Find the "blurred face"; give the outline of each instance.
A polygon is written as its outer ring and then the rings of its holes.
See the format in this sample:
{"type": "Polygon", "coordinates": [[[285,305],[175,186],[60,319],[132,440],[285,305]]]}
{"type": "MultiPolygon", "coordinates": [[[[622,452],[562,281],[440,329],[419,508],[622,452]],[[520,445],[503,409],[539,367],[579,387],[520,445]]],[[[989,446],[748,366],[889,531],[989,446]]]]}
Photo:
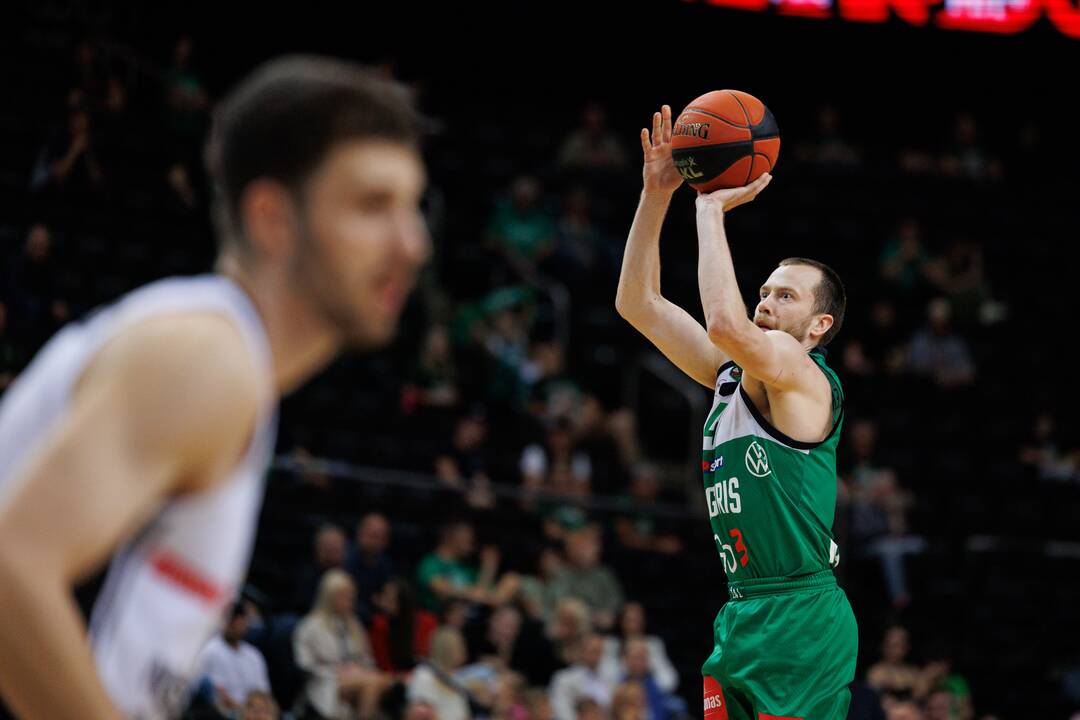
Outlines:
{"type": "Polygon", "coordinates": [[[531,694],[527,703],[530,720],[550,720],[553,716],[553,714],[547,694],[543,692],[537,692],[531,694]]]}
{"type": "Polygon", "coordinates": [[[601,547],[599,533],[590,529],[583,529],[570,535],[567,546],[567,554],[572,563],[580,567],[590,567],[598,563],[600,557],[601,547]]]}
{"type": "Polygon", "coordinates": [[[304,226],[292,257],[291,274],[296,283],[347,345],[360,348],[378,347],[389,342],[395,333],[398,320],[420,268],[430,254],[430,241],[419,205],[426,181],[420,156],[414,148],[395,142],[369,140],[344,143],[336,147],[308,181],[304,193],[304,226]]]}
{"type": "Polygon", "coordinates": [[[370,555],[378,555],[385,551],[389,542],[390,529],[387,521],[382,515],[368,515],[359,527],[357,538],[358,544],[363,552],[370,555]]]}
{"type": "Polygon", "coordinates": [[[335,614],[344,616],[350,614],[353,610],[355,598],[355,591],[351,586],[343,585],[335,590],[330,597],[330,605],[332,610],[335,614]]]}
{"type": "Polygon", "coordinates": [[[316,546],[316,559],[319,565],[324,568],[340,567],[344,562],[345,558],[346,542],[344,534],[337,530],[324,530],[317,535],[316,546]]]}
{"type": "Polygon", "coordinates": [[[753,316],[754,323],[764,330],[780,330],[788,333],[801,342],[808,338],[811,330],[817,330],[819,337],[831,324],[831,320],[821,320],[832,316],[814,314],[815,295],[814,291],[822,279],[821,271],[814,267],[803,265],[778,266],[759,291],[759,301],[753,316]]]}
{"type": "Polygon", "coordinates": [[[603,654],[603,639],[598,635],[593,634],[588,636],[584,641],[582,648],[582,660],[583,664],[589,667],[596,667],[599,663],[603,654]]]}
{"type": "Polygon", "coordinates": [[[624,636],[631,637],[643,635],[645,626],[645,616],[643,608],[640,604],[636,603],[628,603],[624,608],[622,620],[622,629],[624,636]]]}
{"type": "Polygon", "coordinates": [[[498,609],[492,616],[490,623],[491,635],[494,640],[503,641],[510,641],[517,637],[520,629],[521,619],[519,614],[513,607],[505,606],[498,609]]]}
{"type": "Polygon", "coordinates": [[[577,710],[576,720],[604,720],[604,713],[600,706],[594,701],[581,701],[577,710]]]}
{"type": "Polygon", "coordinates": [[[434,707],[429,703],[422,701],[414,701],[407,708],[404,716],[406,720],[436,720],[437,716],[434,707]]]}
{"type": "Polygon", "coordinates": [[[246,614],[241,614],[229,620],[226,626],[223,634],[226,641],[230,643],[236,643],[243,639],[247,632],[249,627],[249,621],[246,614]]]}
{"type": "Polygon", "coordinates": [[[648,645],[642,640],[632,640],[627,643],[625,649],[625,662],[628,676],[636,678],[641,678],[647,675],[649,671],[649,652],[648,645]]]}
{"type": "Polygon", "coordinates": [[[932,694],[926,701],[926,720],[949,720],[952,716],[952,698],[951,693],[940,691],[932,694]]]}
{"type": "Polygon", "coordinates": [[[902,628],[895,627],[889,629],[886,633],[883,644],[883,655],[885,659],[891,662],[899,662],[904,659],[908,651],[908,633],[902,628]]]}
{"type": "Polygon", "coordinates": [[[465,644],[462,637],[459,633],[453,640],[450,646],[451,648],[450,652],[451,668],[457,668],[464,664],[468,658],[465,644]]]}
{"type": "Polygon", "coordinates": [[[250,694],[245,703],[243,716],[244,720],[274,720],[276,716],[273,705],[270,699],[263,695],[255,693],[250,694]]]}
{"type": "Polygon", "coordinates": [[[27,237],[26,246],[26,254],[31,258],[35,260],[39,260],[47,257],[49,253],[51,244],[50,234],[48,228],[41,224],[36,224],[30,230],[27,237]]]}
{"type": "Polygon", "coordinates": [[[886,720],[923,720],[923,716],[916,704],[909,702],[901,702],[893,705],[886,711],[886,720]]]}
{"type": "Polygon", "coordinates": [[[460,557],[465,557],[472,553],[474,548],[474,534],[470,525],[460,525],[455,530],[452,536],[452,545],[456,553],[460,557]]]}

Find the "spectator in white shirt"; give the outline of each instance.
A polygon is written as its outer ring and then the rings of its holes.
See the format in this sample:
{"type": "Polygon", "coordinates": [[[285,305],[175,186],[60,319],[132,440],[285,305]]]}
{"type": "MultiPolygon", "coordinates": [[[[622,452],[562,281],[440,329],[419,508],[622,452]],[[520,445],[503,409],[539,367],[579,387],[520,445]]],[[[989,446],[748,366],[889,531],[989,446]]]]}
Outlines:
{"type": "Polygon", "coordinates": [[[611,705],[613,685],[600,674],[599,669],[604,649],[603,638],[597,634],[591,634],[585,638],[578,662],[572,666],[558,672],[553,676],[550,688],[551,704],[556,720],[574,720],[577,716],[576,708],[580,700],[591,700],[605,710],[611,705]]]}
{"type": "Polygon", "coordinates": [[[250,693],[257,691],[269,693],[270,687],[266,663],[258,649],[243,640],[247,632],[249,623],[248,615],[242,604],[237,603],[230,609],[223,632],[209,641],[202,651],[199,661],[202,675],[208,676],[215,689],[218,706],[228,712],[232,712],[243,707],[246,699],[250,693]]]}
{"type": "Polygon", "coordinates": [[[455,679],[454,674],[467,661],[467,650],[463,636],[455,627],[443,625],[432,636],[427,660],[416,667],[410,676],[405,695],[411,704],[419,702],[427,703],[437,709],[437,720],[470,720],[468,695],[463,686],[455,679]]]}
{"type": "Polygon", "coordinates": [[[644,607],[639,602],[629,602],[624,605],[621,614],[619,624],[620,635],[610,635],[605,640],[604,654],[601,664],[601,672],[614,686],[623,681],[627,673],[623,655],[625,646],[628,641],[640,638],[647,643],[649,650],[649,671],[659,688],[666,693],[672,693],[678,685],[678,674],[667,655],[664,640],[657,636],[645,634],[646,620],[644,607]]]}

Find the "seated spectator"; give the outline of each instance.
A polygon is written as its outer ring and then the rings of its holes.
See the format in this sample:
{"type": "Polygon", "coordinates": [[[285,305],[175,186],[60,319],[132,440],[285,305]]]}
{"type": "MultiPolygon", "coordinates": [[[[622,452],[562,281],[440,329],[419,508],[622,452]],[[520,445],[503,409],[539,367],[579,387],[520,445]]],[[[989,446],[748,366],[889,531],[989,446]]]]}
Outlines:
{"type": "Polygon", "coordinates": [[[882,278],[890,287],[893,295],[906,299],[919,297],[926,288],[930,280],[936,277],[933,272],[933,259],[924,247],[921,226],[914,217],[905,217],[901,221],[895,233],[885,242],[879,257],[879,271],[882,278]]]}
{"type": "Polygon", "coordinates": [[[439,624],[435,614],[417,609],[414,591],[404,578],[390,578],[375,595],[373,603],[375,610],[372,618],[370,637],[374,657],[379,668],[385,672],[396,673],[412,670],[419,658],[427,655],[431,636],[439,624]]]}
{"type": "Polygon", "coordinates": [[[227,714],[232,713],[243,707],[248,696],[257,691],[269,693],[270,686],[266,662],[259,650],[243,640],[249,628],[249,618],[244,606],[238,602],[230,608],[222,633],[212,638],[202,650],[198,662],[201,674],[209,678],[216,692],[216,705],[227,714]]]}
{"type": "Polygon", "coordinates": [[[323,576],[315,605],[299,624],[294,632],[294,652],[297,665],[309,675],[302,697],[307,712],[312,709],[327,720],[364,720],[372,716],[383,693],[392,682],[392,678],[376,668],[367,635],[355,614],[356,587],[349,575],[341,570],[330,570],[323,576]]]}
{"type": "Polygon", "coordinates": [[[645,689],[639,682],[627,681],[617,686],[613,694],[611,713],[612,720],[654,720],[655,716],[650,716],[650,710],[645,689]]]}
{"type": "Polygon", "coordinates": [[[323,524],[315,533],[313,544],[313,558],[300,567],[296,575],[293,594],[293,608],[300,611],[310,608],[315,597],[317,588],[327,572],[334,569],[343,569],[346,561],[347,541],[345,533],[338,526],[331,524],[323,524]]]}
{"type": "Polygon", "coordinates": [[[881,465],[876,456],[877,440],[877,427],[872,421],[860,418],[853,423],[849,438],[851,452],[845,455],[850,466],[844,469],[841,480],[852,507],[852,536],[861,552],[880,559],[888,593],[894,608],[900,610],[907,606],[911,600],[904,560],[905,555],[923,552],[926,548],[926,539],[908,534],[906,513],[912,502],[910,495],[899,484],[895,469],[881,465]]]}
{"type": "Polygon", "coordinates": [[[489,617],[485,635],[477,644],[475,655],[499,672],[512,670],[523,675],[525,679],[534,684],[547,684],[555,670],[559,667],[550,642],[544,633],[543,626],[537,621],[523,617],[521,612],[513,605],[501,605],[494,610],[489,617]]]}
{"type": "MultiPolygon", "coordinates": [[[[103,187],[106,178],[97,152],[96,136],[93,132],[90,113],[83,100],[75,99],[69,106],[66,125],[63,130],[55,130],[40,149],[30,182],[30,190],[37,192],[52,192],[56,198],[82,199],[103,187]]],[[[73,93],[74,98],[81,97],[73,93]]]]}
{"type": "Polygon", "coordinates": [[[519,598],[527,614],[532,618],[546,625],[551,622],[555,609],[556,599],[553,592],[552,582],[562,568],[562,559],[560,553],[554,548],[546,546],[539,552],[537,575],[525,575],[520,578],[521,586],[519,598]]]}
{"type": "Polygon", "coordinates": [[[681,552],[683,544],[676,534],[658,532],[656,515],[648,510],[658,501],[660,486],[657,468],[649,463],[637,463],[632,472],[629,496],[622,499],[628,510],[615,520],[616,535],[621,545],[627,549],[671,555],[681,552]]]}
{"type": "Polygon", "coordinates": [[[524,699],[525,678],[520,673],[503,671],[499,676],[490,714],[491,720],[531,720],[524,699]]]}
{"type": "Polygon", "coordinates": [[[622,659],[625,670],[624,681],[636,683],[644,689],[651,720],[666,720],[671,713],[673,698],[664,690],[660,686],[651,669],[650,646],[644,637],[635,637],[624,642],[622,659]]]}
{"type": "Polygon", "coordinates": [[[278,706],[270,692],[254,691],[248,694],[237,720],[277,720],[280,716],[278,706]]]}
{"type": "Polygon", "coordinates": [[[453,406],[458,402],[460,394],[457,387],[457,370],[451,346],[449,333],[445,325],[432,325],[426,333],[412,380],[405,388],[402,400],[403,410],[409,412],[416,407],[448,408],[453,406]]]}
{"type": "Polygon", "coordinates": [[[410,703],[421,701],[426,702],[437,709],[438,720],[466,720],[471,717],[468,693],[454,677],[454,673],[464,664],[467,656],[465,642],[460,632],[454,628],[442,627],[432,635],[429,657],[415,669],[409,678],[406,695],[410,703]]]}
{"type": "Polygon", "coordinates": [[[958,237],[950,243],[945,254],[935,264],[934,280],[938,291],[948,300],[954,325],[962,330],[973,328],[984,322],[994,322],[997,318],[997,305],[991,301],[990,285],[984,269],[985,265],[983,248],[981,244],[967,237],[958,237]]]}
{"type": "Polygon", "coordinates": [[[528,490],[553,490],[549,473],[558,468],[566,469],[574,482],[586,485],[590,483],[592,472],[591,460],[586,453],[575,448],[571,422],[565,418],[558,418],[548,430],[544,444],[534,443],[526,446],[521,455],[520,466],[523,487],[528,490]]]}
{"type": "Polygon", "coordinates": [[[439,720],[439,716],[434,706],[429,702],[422,700],[416,700],[411,702],[407,705],[403,716],[404,720],[439,720]]]}
{"type": "Polygon", "coordinates": [[[924,716],[918,704],[909,700],[897,700],[890,698],[885,698],[882,704],[885,714],[886,720],[924,720],[924,716]]]}
{"type": "Polygon", "coordinates": [[[65,275],[62,259],[59,255],[53,232],[44,223],[35,223],[29,227],[21,252],[9,259],[5,265],[6,281],[4,289],[12,297],[11,317],[14,333],[20,338],[20,342],[36,348],[42,344],[70,318],[71,312],[66,290],[62,288],[59,279],[65,275]]]}
{"type": "Polygon", "coordinates": [[[541,687],[531,687],[524,692],[524,702],[528,715],[528,720],[553,720],[554,716],[550,701],[549,695],[546,689],[541,687]]]}
{"type": "Polygon", "coordinates": [[[585,640],[592,632],[592,623],[588,606],[580,600],[571,596],[558,600],[553,617],[548,630],[548,636],[552,641],[557,657],[566,665],[574,664],[579,657],[585,640]]]}
{"type": "Polygon", "coordinates": [[[515,574],[509,573],[497,578],[499,554],[495,547],[487,546],[481,549],[479,570],[466,562],[474,548],[474,530],[468,522],[458,520],[449,522],[441,529],[439,542],[434,551],[420,561],[417,573],[420,603],[425,609],[437,612],[445,601],[456,599],[487,605],[501,604],[512,598],[518,592],[519,580],[515,574]]]}
{"type": "Polygon", "coordinates": [[[940,688],[931,692],[926,699],[924,720],[972,720],[974,713],[970,703],[970,699],[957,697],[949,690],[945,688],[940,688]]]}
{"type": "Polygon", "coordinates": [[[606,631],[613,627],[617,613],[622,606],[623,598],[622,587],[614,573],[610,568],[601,564],[602,540],[600,529],[594,524],[568,534],[566,540],[566,555],[568,562],[553,582],[553,590],[556,598],[575,597],[581,599],[589,607],[595,627],[601,631],[606,631]]]}
{"type": "Polygon", "coordinates": [[[880,660],[871,666],[867,672],[867,684],[885,696],[900,699],[913,697],[920,680],[920,670],[906,660],[910,648],[907,630],[899,626],[892,626],[886,630],[882,645],[882,655],[880,660]]]}
{"type": "Polygon", "coordinates": [[[593,102],[587,105],[582,113],[582,124],[564,140],[559,150],[558,159],[561,167],[568,170],[589,171],[619,171],[626,165],[627,156],[615,133],[608,128],[606,110],[598,103],[593,102]]]}
{"type": "Polygon", "coordinates": [[[940,171],[943,176],[962,178],[976,181],[999,180],[1004,176],[1001,162],[987,151],[980,141],[978,127],[974,116],[969,113],[960,113],[955,118],[951,143],[939,160],[940,171]]]}
{"type": "Polygon", "coordinates": [[[552,679],[550,690],[551,704],[556,720],[573,720],[580,716],[577,710],[578,703],[583,700],[595,702],[604,714],[611,703],[614,687],[598,672],[603,652],[603,638],[596,634],[591,634],[585,638],[579,660],[572,666],[556,673],[552,679]]]}
{"type": "Polygon", "coordinates": [[[951,309],[947,300],[939,298],[931,302],[928,308],[928,326],[914,335],[910,347],[908,365],[915,374],[928,376],[940,388],[951,388],[971,385],[975,379],[976,370],[967,342],[950,328],[951,309]]]}
{"type": "Polygon", "coordinates": [[[356,584],[358,596],[358,612],[361,620],[368,622],[373,611],[372,598],[393,575],[394,566],[387,552],[390,541],[390,525],[385,516],[376,512],[365,515],[358,524],[356,532],[356,546],[347,553],[345,567],[356,584]]]}
{"type": "Polygon", "coordinates": [[[586,697],[578,700],[575,705],[574,709],[575,713],[575,720],[606,720],[607,714],[602,706],[596,700],[586,697]]]}
{"type": "Polygon", "coordinates": [[[658,636],[645,634],[646,620],[644,607],[638,602],[627,602],[622,608],[618,630],[620,635],[606,637],[604,641],[604,654],[601,664],[601,672],[613,685],[621,681],[627,676],[627,667],[625,661],[625,647],[632,640],[642,640],[648,646],[649,673],[659,689],[666,693],[672,693],[678,685],[678,674],[668,657],[664,640],[658,636]]]}
{"type": "Polygon", "coordinates": [[[514,181],[509,199],[499,202],[488,225],[487,236],[494,249],[506,257],[510,264],[529,274],[535,270],[538,264],[551,255],[556,246],[557,227],[553,218],[543,207],[541,186],[537,180],[530,176],[520,176],[514,181]]]}
{"type": "MultiPolygon", "coordinates": [[[[1064,447],[1057,425],[1055,417],[1052,412],[1042,412],[1037,415],[1031,428],[1029,438],[1021,447],[1019,453],[1019,463],[1033,467],[1036,470],[1040,479],[1048,480],[1067,481],[1075,478],[1080,464],[1080,451],[1064,447]]],[[[2,324],[0,324],[0,338],[2,338],[2,324]]]]}
{"type": "Polygon", "coordinates": [[[447,486],[464,494],[467,504],[472,508],[489,509],[495,506],[495,496],[491,490],[489,449],[487,445],[488,428],[486,414],[482,407],[474,406],[464,415],[458,419],[450,442],[435,459],[434,469],[437,477],[447,486]]]}
{"type": "Polygon", "coordinates": [[[824,104],[818,109],[816,133],[811,140],[797,145],[795,149],[796,155],[800,160],[821,166],[834,168],[855,167],[861,164],[861,153],[845,139],[840,127],[839,114],[832,104],[824,104]]]}
{"type": "Polygon", "coordinates": [[[932,692],[943,689],[950,693],[956,705],[962,708],[962,714],[967,714],[971,712],[971,691],[967,679],[962,675],[954,671],[951,654],[939,647],[937,651],[929,655],[921,673],[919,686],[916,690],[916,696],[921,698],[928,697],[932,692]]]}

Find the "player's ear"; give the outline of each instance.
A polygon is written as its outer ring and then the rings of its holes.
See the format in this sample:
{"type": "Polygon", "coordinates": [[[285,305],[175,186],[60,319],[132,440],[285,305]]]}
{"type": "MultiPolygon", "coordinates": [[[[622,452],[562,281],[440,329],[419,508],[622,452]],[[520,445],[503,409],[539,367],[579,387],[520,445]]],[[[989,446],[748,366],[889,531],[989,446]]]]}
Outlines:
{"type": "Polygon", "coordinates": [[[296,236],[299,225],[299,217],[292,197],[288,190],[278,182],[268,179],[260,179],[252,182],[244,189],[240,201],[240,219],[250,245],[257,255],[268,258],[280,257],[289,253],[296,236]]]}
{"type": "Polygon", "coordinates": [[[815,320],[811,327],[811,334],[812,334],[819,338],[825,335],[834,324],[834,319],[832,315],[826,313],[815,316],[815,320]]]}

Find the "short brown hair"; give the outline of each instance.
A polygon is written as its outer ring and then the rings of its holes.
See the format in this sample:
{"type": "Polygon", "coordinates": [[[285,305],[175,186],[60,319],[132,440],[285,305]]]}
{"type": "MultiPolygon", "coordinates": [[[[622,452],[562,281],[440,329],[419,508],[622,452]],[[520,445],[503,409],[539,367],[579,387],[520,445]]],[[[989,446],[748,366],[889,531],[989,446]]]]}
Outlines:
{"type": "Polygon", "coordinates": [[[824,313],[833,316],[833,324],[822,336],[817,345],[822,347],[828,344],[835,336],[842,325],[846,308],[846,291],[838,274],[831,268],[822,262],[812,259],[797,257],[791,257],[781,261],[778,266],[805,265],[817,268],[822,274],[821,280],[814,290],[815,300],[813,312],[817,314],[824,313]]]}
{"type": "Polygon", "coordinates": [[[321,56],[295,55],[271,60],[256,68],[216,107],[207,158],[208,172],[214,184],[214,215],[218,221],[219,243],[244,241],[238,215],[240,199],[247,185],[260,177],[273,178],[298,195],[304,183],[337,144],[353,139],[379,138],[418,146],[423,132],[422,118],[414,109],[406,88],[359,65],[321,56]]]}

